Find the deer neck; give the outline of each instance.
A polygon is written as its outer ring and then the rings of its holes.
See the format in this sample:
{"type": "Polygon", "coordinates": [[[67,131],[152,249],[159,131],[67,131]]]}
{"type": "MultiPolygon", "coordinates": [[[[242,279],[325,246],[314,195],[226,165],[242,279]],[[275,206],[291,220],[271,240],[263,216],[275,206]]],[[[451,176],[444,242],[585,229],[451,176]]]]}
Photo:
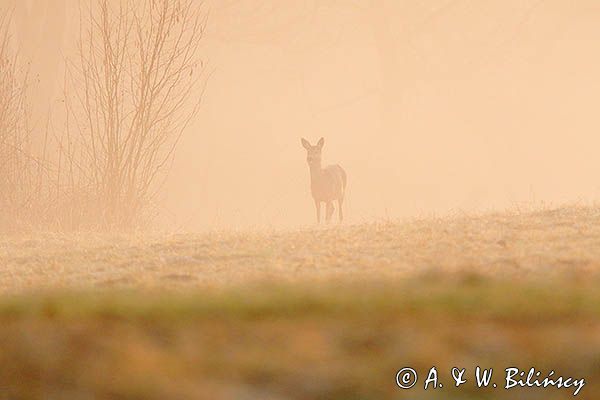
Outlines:
{"type": "Polygon", "coordinates": [[[320,180],[322,174],[321,161],[309,164],[310,173],[311,177],[311,182],[314,183],[320,180]]]}

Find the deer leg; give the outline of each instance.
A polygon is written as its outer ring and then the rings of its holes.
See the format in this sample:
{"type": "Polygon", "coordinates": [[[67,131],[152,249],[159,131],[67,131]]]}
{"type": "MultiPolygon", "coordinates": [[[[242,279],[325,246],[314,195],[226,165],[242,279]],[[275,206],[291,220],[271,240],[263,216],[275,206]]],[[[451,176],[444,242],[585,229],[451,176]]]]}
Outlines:
{"type": "Polygon", "coordinates": [[[339,222],[342,222],[343,220],[343,213],[342,209],[343,201],[343,197],[338,199],[338,208],[339,206],[338,214],[339,222]]]}
{"type": "Polygon", "coordinates": [[[326,221],[329,223],[333,214],[334,210],[333,202],[332,201],[328,201],[326,204],[326,221]]]}
{"type": "Polygon", "coordinates": [[[318,200],[314,200],[316,209],[317,224],[321,223],[320,222],[320,212],[321,206],[319,201],[318,200]]]}

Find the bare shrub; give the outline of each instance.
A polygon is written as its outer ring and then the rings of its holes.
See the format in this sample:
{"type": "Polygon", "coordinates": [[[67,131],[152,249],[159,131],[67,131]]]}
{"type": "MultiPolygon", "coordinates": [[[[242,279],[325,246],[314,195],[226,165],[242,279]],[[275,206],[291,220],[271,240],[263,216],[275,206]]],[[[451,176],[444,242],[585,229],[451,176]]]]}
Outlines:
{"type": "Polygon", "coordinates": [[[56,137],[61,156],[56,161],[57,202],[63,210],[63,218],[72,226],[96,223],[105,227],[132,227],[144,222],[152,211],[152,204],[173,158],[173,153],[182,134],[198,110],[204,78],[203,65],[197,56],[205,24],[204,15],[196,0],[94,0],[88,9],[80,9],[81,25],[77,48],[78,58],[68,63],[65,91],[66,122],[64,130],[56,137]]]}
{"type": "Polygon", "coordinates": [[[30,152],[30,130],[28,124],[28,115],[26,103],[27,74],[20,61],[9,31],[10,18],[8,13],[2,13],[0,17],[0,231],[4,232],[19,229],[25,224],[29,223],[36,198],[36,188],[35,159],[30,152]]]}

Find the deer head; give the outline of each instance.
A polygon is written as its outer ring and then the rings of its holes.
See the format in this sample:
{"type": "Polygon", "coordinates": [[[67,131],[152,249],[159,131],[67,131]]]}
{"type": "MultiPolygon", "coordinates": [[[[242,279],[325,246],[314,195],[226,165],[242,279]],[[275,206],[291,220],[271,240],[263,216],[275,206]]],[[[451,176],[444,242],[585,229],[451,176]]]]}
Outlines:
{"type": "Polygon", "coordinates": [[[301,142],[303,146],[307,151],[307,161],[309,165],[320,165],[321,161],[322,149],[324,145],[324,138],[320,138],[316,146],[312,146],[306,139],[302,138],[301,142]]]}

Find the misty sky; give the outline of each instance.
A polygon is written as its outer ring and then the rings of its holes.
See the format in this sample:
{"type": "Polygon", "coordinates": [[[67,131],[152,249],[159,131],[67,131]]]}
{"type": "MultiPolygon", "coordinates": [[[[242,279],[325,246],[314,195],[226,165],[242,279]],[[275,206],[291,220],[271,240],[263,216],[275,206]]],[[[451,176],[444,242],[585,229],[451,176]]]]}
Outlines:
{"type": "MultiPolygon", "coordinates": [[[[600,123],[597,109],[600,102],[600,1],[524,0],[340,1],[215,0],[204,3],[210,12],[203,49],[208,78],[201,111],[183,139],[161,200],[161,220],[179,229],[261,226],[290,226],[312,223],[314,211],[309,186],[309,174],[299,137],[314,141],[325,136],[324,162],[340,163],[348,172],[347,222],[469,211],[596,201],[600,194],[598,149],[600,144],[600,123]]],[[[54,4],[65,4],[64,16],[43,0],[18,2],[16,25],[28,22],[39,29],[15,29],[15,37],[28,37],[22,52],[32,59],[31,69],[40,79],[35,109],[40,113],[60,98],[61,58],[69,56],[77,1],[59,0],[54,4]]],[[[0,0],[2,6],[10,5],[14,0],[0,0]]]]}

